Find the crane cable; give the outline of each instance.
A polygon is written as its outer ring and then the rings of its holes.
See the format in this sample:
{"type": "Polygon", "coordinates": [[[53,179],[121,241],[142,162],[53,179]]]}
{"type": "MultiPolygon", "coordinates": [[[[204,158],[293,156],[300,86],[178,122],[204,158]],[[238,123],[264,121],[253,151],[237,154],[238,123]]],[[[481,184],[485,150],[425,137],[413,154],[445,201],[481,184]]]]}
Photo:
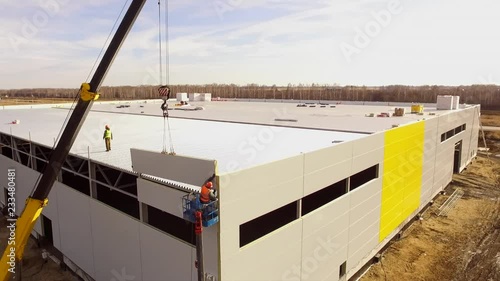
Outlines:
{"type": "Polygon", "coordinates": [[[165,1],[165,24],[166,40],[165,47],[166,51],[165,60],[166,69],[165,78],[165,84],[163,84],[163,72],[162,49],[162,43],[161,20],[161,0],[158,0],[158,16],[159,48],[159,81],[161,86],[157,89],[163,101],[161,108],[163,112],[164,121],[163,132],[163,148],[162,153],[164,154],[175,155],[168,113],[168,104],[167,102],[170,96],[171,91],[169,87],[167,86],[169,82],[169,59],[168,36],[168,0],[165,1]],[[166,139],[167,137],[167,130],[168,134],[170,146],[170,152],[167,151],[166,139]]]}

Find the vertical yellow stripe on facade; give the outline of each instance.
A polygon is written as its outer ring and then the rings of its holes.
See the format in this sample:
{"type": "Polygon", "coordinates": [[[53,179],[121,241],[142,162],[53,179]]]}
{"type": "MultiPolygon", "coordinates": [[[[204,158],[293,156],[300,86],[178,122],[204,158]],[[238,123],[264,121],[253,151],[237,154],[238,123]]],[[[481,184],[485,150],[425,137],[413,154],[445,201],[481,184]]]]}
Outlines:
{"type": "Polygon", "coordinates": [[[382,191],[381,214],[381,219],[379,241],[383,240],[393,231],[419,207],[420,203],[422,177],[425,123],[421,121],[413,124],[392,129],[385,133],[385,140],[384,161],[382,191]]]}

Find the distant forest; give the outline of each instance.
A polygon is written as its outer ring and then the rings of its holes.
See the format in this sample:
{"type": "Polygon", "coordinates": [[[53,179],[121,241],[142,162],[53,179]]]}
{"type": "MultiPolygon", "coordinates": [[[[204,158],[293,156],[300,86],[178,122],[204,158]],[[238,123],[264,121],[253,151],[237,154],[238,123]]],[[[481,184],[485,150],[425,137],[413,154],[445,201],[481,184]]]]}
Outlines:
{"type": "MultiPolygon", "coordinates": [[[[459,95],[461,103],[476,104],[481,104],[483,109],[493,109],[500,110],[500,86],[495,85],[449,86],[408,86],[398,85],[378,87],[352,86],[339,86],[309,85],[267,86],[252,84],[244,86],[220,84],[212,84],[208,85],[170,85],[173,93],[189,93],[212,93],[213,98],[231,99],[236,98],[313,100],[324,101],[328,100],[343,101],[421,102],[426,103],[435,103],[437,95],[459,95]]],[[[117,87],[101,87],[100,92],[102,99],[158,99],[157,86],[119,86],[117,87]]],[[[20,98],[73,98],[77,92],[77,89],[14,89],[12,90],[0,90],[1,97],[20,98]]]]}

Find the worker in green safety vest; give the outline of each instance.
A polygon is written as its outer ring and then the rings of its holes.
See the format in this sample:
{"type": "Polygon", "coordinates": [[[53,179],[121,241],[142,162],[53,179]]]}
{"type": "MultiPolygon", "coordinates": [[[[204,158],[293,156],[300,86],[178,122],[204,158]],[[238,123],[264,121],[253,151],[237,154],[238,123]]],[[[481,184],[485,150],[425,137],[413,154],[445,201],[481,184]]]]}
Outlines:
{"type": "Polygon", "coordinates": [[[105,140],[106,150],[107,152],[111,150],[111,141],[113,138],[113,136],[109,126],[107,125],[106,124],[104,133],[103,138],[105,140]]]}

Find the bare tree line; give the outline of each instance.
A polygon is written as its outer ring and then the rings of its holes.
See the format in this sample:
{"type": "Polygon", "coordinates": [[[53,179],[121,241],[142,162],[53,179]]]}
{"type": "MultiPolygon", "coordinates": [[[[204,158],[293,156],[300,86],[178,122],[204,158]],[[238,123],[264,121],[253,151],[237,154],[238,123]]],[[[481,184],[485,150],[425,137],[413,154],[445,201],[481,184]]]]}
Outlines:
{"type": "MultiPolygon", "coordinates": [[[[450,86],[409,86],[397,85],[376,87],[356,86],[332,86],[315,84],[309,85],[294,85],[290,84],[286,86],[269,86],[254,84],[243,86],[232,84],[211,84],[207,85],[171,85],[172,93],[212,93],[212,97],[219,97],[223,99],[245,98],[256,99],[284,99],[328,101],[326,100],[347,101],[415,102],[434,103],[438,95],[459,95],[462,103],[475,104],[481,104],[483,109],[500,109],[500,86],[494,85],[450,86]]],[[[157,86],[118,86],[116,87],[101,87],[100,92],[102,99],[158,99],[157,86]]],[[[58,89],[47,88],[43,89],[24,89],[0,90],[1,97],[22,98],[61,98],[72,99],[78,93],[78,89],[58,89]]]]}

